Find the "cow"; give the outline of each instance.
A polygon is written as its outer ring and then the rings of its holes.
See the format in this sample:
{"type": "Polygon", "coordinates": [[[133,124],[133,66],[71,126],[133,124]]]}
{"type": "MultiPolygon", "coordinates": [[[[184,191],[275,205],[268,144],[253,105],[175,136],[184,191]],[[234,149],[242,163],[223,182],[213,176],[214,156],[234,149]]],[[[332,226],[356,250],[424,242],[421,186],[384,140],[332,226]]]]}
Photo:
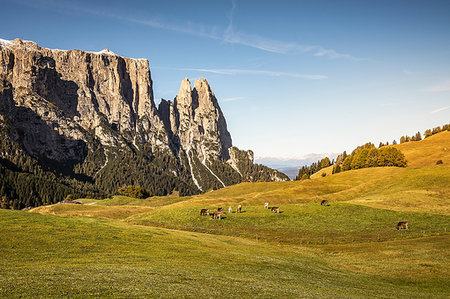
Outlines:
{"type": "Polygon", "coordinates": [[[269,204],[267,201],[264,206],[264,208],[268,209],[269,208],[269,204]]]}
{"type": "Polygon", "coordinates": [[[228,209],[228,211],[231,215],[232,211],[232,209],[231,205],[228,209]]]}
{"type": "Polygon", "coordinates": [[[221,207],[219,207],[217,211],[219,212],[223,212],[223,208],[221,207]]]}
{"type": "Polygon", "coordinates": [[[329,206],[328,200],[322,200],[321,203],[322,206],[329,206]]]}
{"type": "Polygon", "coordinates": [[[200,216],[209,215],[207,216],[211,215],[209,213],[209,209],[201,209],[200,216]]]}
{"type": "Polygon", "coordinates": [[[223,212],[215,211],[212,216],[213,219],[219,219],[220,221],[222,213],[223,212]]]}
{"type": "Polygon", "coordinates": [[[239,205],[238,206],[236,210],[236,213],[241,213],[242,207],[243,206],[239,205]]]}
{"type": "Polygon", "coordinates": [[[280,207],[271,207],[271,212],[274,213],[280,213],[280,207]]]}
{"type": "Polygon", "coordinates": [[[396,225],[397,230],[404,229],[408,229],[408,221],[400,221],[397,225],[397,227],[396,225]]]}

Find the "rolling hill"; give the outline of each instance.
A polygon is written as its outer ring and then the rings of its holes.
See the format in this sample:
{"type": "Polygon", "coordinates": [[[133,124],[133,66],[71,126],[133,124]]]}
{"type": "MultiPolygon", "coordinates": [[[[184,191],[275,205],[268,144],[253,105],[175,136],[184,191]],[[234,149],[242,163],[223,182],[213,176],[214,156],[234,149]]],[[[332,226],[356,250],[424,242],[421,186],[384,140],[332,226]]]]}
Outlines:
{"type": "Polygon", "coordinates": [[[405,156],[408,162],[408,167],[415,168],[434,166],[438,160],[443,160],[445,166],[446,165],[450,164],[450,131],[445,131],[431,136],[420,141],[406,142],[401,144],[393,145],[391,146],[400,150],[405,156]]]}
{"type": "Polygon", "coordinates": [[[409,161],[407,168],[383,167],[359,169],[302,181],[244,183],[189,197],[155,197],[136,199],[120,196],[101,201],[85,200],[85,205],[59,204],[40,207],[29,212],[1,210],[0,224],[2,228],[0,267],[0,296],[30,296],[37,293],[47,297],[74,296],[97,296],[212,297],[353,297],[446,298],[450,292],[449,249],[450,207],[450,168],[448,162],[449,132],[443,132],[421,141],[397,145],[409,161]],[[200,209],[232,206],[234,211],[238,203],[243,206],[243,213],[226,213],[221,221],[199,215],[200,209]],[[272,213],[263,207],[265,202],[281,208],[282,214],[272,213]],[[395,230],[396,223],[405,220],[409,222],[409,230],[395,230]],[[325,198],[331,205],[327,207],[319,205],[325,198]],[[443,165],[435,165],[438,159],[443,159],[443,165]]]}

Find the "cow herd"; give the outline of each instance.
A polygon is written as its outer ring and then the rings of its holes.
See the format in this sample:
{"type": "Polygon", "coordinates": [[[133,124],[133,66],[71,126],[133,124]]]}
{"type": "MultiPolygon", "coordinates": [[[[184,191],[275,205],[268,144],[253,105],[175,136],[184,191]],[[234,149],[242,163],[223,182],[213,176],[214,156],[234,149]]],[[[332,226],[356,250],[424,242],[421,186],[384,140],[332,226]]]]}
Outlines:
{"type": "MultiPolygon", "coordinates": [[[[207,216],[212,215],[210,216],[214,219],[222,219],[222,215],[224,214],[224,209],[221,207],[220,207],[216,210],[218,211],[211,211],[211,213],[210,214],[210,209],[207,208],[201,209],[200,214],[200,216],[207,216]]],[[[236,213],[241,213],[242,209],[242,205],[238,205],[236,209],[236,213]]],[[[233,208],[230,206],[228,209],[228,213],[232,213],[233,212],[233,208]]]]}
{"type": "MultiPolygon", "coordinates": [[[[210,214],[210,209],[206,208],[201,209],[200,214],[200,216],[206,216],[212,215],[210,216],[214,219],[222,219],[223,212],[224,208],[220,207],[216,210],[218,211],[212,211],[210,214]]],[[[280,207],[269,207],[269,203],[267,201],[264,205],[264,208],[269,210],[273,213],[280,213],[280,207]]],[[[401,221],[396,225],[397,230],[404,229],[408,229],[408,221],[401,221]]],[[[322,200],[321,202],[321,206],[330,206],[328,202],[328,200],[322,200]]],[[[236,213],[241,213],[242,211],[242,206],[239,204],[236,209],[236,213]]],[[[233,209],[231,205],[228,209],[229,214],[233,213],[233,209]]]]}
{"type": "MultiPolygon", "coordinates": [[[[200,216],[210,216],[214,219],[222,219],[222,215],[224,214],[224,210],[223,207],[219,207],[216,211],[212,211],[208,208],[202,208],[200,212],[200,216]]],[[[280,207],[269,207],[269,203],[266,202],[264,207],[269,210],[273,213],[280,213],[280,207]]],[[[236,209],[236,213],[241,213],[242,211],[242,205],[239,204],[236,209]]],[[[231,205],[228,209],[229,214],[233,213],[233,208],[231,205]]]]}

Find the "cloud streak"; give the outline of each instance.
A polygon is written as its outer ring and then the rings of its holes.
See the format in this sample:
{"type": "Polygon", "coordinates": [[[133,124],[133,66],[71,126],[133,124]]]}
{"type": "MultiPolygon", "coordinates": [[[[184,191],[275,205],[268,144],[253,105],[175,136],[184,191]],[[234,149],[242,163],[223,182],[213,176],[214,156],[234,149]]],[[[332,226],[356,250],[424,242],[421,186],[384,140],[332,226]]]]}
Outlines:
{"type": "Polygon", "coordinates": [[[447,107],[444,107],[431,111],[430,114],[433,114],[444,111],[448,109],[450,109],[450,106],[445,106],[447,107]]]}
{"type": "Polygon", "coordinates": [[[250,75],[259,75],[275,77],[290,77],[294,78],[315,80],[326,79],[329,77],[325,75],[320,75],[304,74],[287,72],[264,70],[240,69],[217,69],[195,68],[179,68],[163,67],[153,66],[153,68],[160,69],[164,69],[186,71],[190,71],[210,73],[225,75],[239,75],[243,74],[250,75]]]}
{"type": "Polygon", "coordinates": [[[175,20],[171,22],[162,19],[158,17],[153,17],[142,19],[119,14],[111,13],[106,11],[87,8],[74,5],[68,2],[47,0],[37,0],[31,3],[23,0],[17,0],[24,5],[35,7],[40,6],[39,4],[44,4],[65,13],[81,13],[113,19],[119,20],[123,22],[133,23],[155,28],[177,32],[214,40],[230,44],[236,44],[253,48],[268,52],[282,54],[295,53],[309,54],[316,57],[326,57],[332,59],[344,59],[356,61],[365,60],[348,54],[340,53],[333,49],[329,49],[319,45],[305,45],[295,42],[290,42],[277,40],[266,38],[256,34],[250,34],[235,30],[233,20],[236,9],[236,1],[232,0],[231,5],[231,9],[227,17],[229,21],[227,28],[224,30],[214,26],[207,26],[192,22],[183,23],[175,20]]]}
{"type": "Polygon", "coordinates": [[[253,34],[249,34],[234,30],[233,22],[233,18],[236,7],[236,1],[232,0],[232,6],[228,18],[230,22],[223,35],[223,42],[234,44],[238,44],[250,47],[269,52],[281,54],[294,53],[312,53],[313,56],[318,57],[327,57],[333,59],[347,59],[357,61],[365,59],[352,56],[352,55],[340,53],[332,49],[327,49],[318,45],[304,45],[294,42],[288,42],[265,38],[261,36],[253,34]]]}

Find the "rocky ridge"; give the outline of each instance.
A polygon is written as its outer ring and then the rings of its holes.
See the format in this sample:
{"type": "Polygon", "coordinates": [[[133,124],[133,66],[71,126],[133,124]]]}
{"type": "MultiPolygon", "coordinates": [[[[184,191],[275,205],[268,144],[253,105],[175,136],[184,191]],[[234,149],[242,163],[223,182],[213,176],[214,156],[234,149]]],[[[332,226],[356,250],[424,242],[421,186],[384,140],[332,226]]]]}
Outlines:
{"type": "Polygon", "coordinates": [[[191,194],[213,188],[218,188],[245,180],[285,180],[286,176],[266,167],[261,175],[249,175],[253,164],[252,155],[247,155],[246,162],[238,161],[224,117],[217,100],[206,79],[195,80],[193,88],[187,78],[182,81],[177,95],[173,101],[162,100],[158,108],[154,103],[150,68],[147,60],[121,57],[108,50],[97,52],[88,52],[80,50],[60,50],[43,48],[33,42],[17,39],[13,41],[0,40],[0,113],[3,138],[9,143],[0,147],[0,158],[13,163],[11,148],[15,148],[48,171],[60,172],[71,177],[81,175],[99,190],[112,193],[118,184],[139,184],[145,187],[156,182],[148,177],[159,175],[166,187],[156,188],[154,194],[165,194],[177,189],[184,189],[184,194],[191,194]],[[145,176],[136,173],[137,177],[116,179],[118,168],[123,167],[123,163],[128,164],[131,173],[144,172],[145,176]],[[114,180],[111,184],[96,182],[103,179],[114,180]],[[63,164],[64,170],[56,169],[63,164]]]}

